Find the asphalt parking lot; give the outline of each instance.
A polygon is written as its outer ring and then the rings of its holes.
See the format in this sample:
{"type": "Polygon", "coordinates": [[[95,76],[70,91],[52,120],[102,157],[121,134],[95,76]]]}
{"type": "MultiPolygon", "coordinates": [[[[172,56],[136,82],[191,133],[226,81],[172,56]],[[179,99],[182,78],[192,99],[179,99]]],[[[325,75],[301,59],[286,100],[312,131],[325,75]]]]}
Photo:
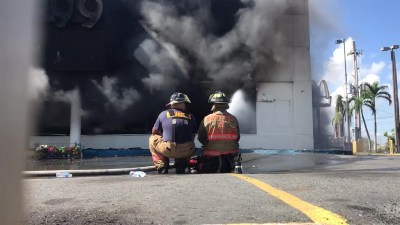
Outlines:
{"type": "Polygon", "coordinates": [[[46,177],[42,178],[24,178],[24,205],[25,209],[24,224],[272,224],[277,223],[292,224],[400,224],[400,212],[398,188],[400,184],[400,158],[387,156],[356,156],[317,154],[270,154],[243,154],[244,175],[228,174],[197,174],[175,175],[172,170],[169,175],[160,175],[149,171],[145,177],[135,178],[126,174],[110,176],[92,176],[65,178],[46,177]]]}

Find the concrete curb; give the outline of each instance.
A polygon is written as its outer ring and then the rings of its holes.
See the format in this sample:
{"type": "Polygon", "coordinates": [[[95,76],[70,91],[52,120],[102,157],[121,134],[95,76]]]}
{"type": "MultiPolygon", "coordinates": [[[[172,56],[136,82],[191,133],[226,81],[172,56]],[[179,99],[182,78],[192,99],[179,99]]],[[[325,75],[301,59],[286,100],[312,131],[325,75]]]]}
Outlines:
{"type": "Polygon", "coordinates": [[[78,170],[58,170],[36,171],[23,171],[22,173],[23,177],[55,177],[57,172],[68,172],[72,174],[74,178],[74,176],[84,176],[105,175],[128,175],[130,171],[138,171],[151,172],[156,170],[154,166],[148,166],[144,167],[123,168],[113,169],[100,169],[78,170]]]}

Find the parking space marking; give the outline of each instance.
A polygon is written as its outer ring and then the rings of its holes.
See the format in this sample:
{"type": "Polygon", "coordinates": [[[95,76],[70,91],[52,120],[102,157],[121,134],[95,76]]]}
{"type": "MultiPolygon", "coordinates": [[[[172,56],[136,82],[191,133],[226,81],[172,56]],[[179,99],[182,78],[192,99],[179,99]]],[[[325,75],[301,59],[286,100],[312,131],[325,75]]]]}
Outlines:
{"type": "Polygon", "coordinates": [[[306,215],[314,222],[318,224],[331,225],[348,225],[347,220],[344,218],[334,213],[306,202],[295,196],[281,190],[275,188],[268,184],[254,178],[249,177],[241,174],[231,174],[231,175],[243,180],[254,185],[264,191],[273,196],[277,198],[306,215]]]}

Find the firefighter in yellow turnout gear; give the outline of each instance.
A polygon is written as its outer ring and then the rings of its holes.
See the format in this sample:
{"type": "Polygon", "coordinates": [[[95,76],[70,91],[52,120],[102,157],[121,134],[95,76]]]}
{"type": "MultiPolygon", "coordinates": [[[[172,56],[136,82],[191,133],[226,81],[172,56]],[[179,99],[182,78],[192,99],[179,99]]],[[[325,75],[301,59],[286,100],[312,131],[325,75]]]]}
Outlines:
{"type": "Polygon", "coordinates": [[[239,152],[240,129],[238,121],[236,117],[228,112],[230,99],[221,91],[218,91],[210,95],[208,102],[212,104],[211,109],[212,113],[206,116],[200,124],[198,131],[198,140],[203,146],[203,151],[200,157],[197,158],[196,168],[197,172],[204,173],[227,172],[233,172],[235,159],[236,158],[240,157],[239,152]]]}

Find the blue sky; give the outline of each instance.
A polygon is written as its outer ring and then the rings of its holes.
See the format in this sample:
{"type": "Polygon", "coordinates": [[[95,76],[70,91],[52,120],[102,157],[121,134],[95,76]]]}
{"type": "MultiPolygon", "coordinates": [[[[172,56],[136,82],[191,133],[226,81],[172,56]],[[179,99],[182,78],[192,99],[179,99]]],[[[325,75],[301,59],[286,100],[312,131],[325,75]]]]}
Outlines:
{"type": "MultiPolygon", "coordinates": [[[[335,39],[347,38],[346,47],[346,52],[352,51],[352,40],[356,41],[356,46],[357,50],[362,50],[363,54],[359,59],[359,79],[370,82],[377,81],[381,84],[385,84],[389,86],[388,92],[393,95],[392,84],[390,52],[380,52],[381,47],[400,43],[400,0],[310,0],[310,24],[312,67],[313,79],[317,81],[324,79],[328,82],[329,88],[333,96],[344,91],[344,66],[343,45],[335,45],[335,39]]],[[[394,127],[393,112],[393,104],[389,106],[387,102],[379,100],[378,105],[377,119],[378,125],[378,143],[384,143],[383,133],[390,130],[394,127]]],[[[349,82],[353,80],[351,76],[353,69],[352,58],[347,56],[347,70],[349,82]]],[[[368,129],[373,133],[373,120],[370,113],[366,109],[367,123],[368,129]]],[[[397,61],[397,68],[400,68],[399,64],[400,60],[400,49],[396,51],[397,61]]],[[[366,137],[364,132],[362,137],[366,137]]]]}

